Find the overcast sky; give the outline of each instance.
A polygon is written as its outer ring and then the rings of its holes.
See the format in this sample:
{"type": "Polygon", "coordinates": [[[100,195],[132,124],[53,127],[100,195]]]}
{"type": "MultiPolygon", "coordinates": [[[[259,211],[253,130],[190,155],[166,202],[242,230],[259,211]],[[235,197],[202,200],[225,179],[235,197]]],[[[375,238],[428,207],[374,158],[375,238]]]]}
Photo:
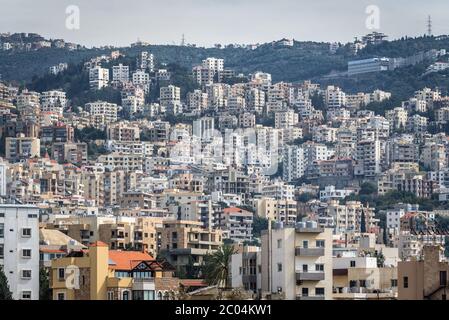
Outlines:
{"type": "Polygon", "coordinates": [[[449,1],[445,0],[275,0],[74,0],[0,0],[0,32],[35,32],[49,38],[60,38],[89,46],[113,45],[122,46],[127,45],[139,39],[155,44],[179,44],[184,33],[187,42],[203,46],[210,46],[216,43],[262,43],[285,37],[298,40],[333,41],[345,42],[369,32],[365,25],[367,15],[365,11],[368,5],[377,5],[380,10],[380,31],[388,34],[393,39],[406,35],[412,36],[425,34],[428,14],[432,16],[434,34],[449,34],[449,24],[447,17],[449,10],[449,1]],[[80,30],[71,30],[66,28],[66,8],[70,5],[77,5],[80,10],[80,30]]]}

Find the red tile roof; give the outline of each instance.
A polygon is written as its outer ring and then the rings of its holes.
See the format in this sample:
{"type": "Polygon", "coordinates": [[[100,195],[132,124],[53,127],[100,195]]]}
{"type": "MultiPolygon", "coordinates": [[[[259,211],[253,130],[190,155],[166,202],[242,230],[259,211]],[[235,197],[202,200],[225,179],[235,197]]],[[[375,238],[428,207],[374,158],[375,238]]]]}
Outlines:
{"type": "Polygon", "coordinates": [[[154,261],[154,258],[150,255],[146,253],[133,251],[125,251],[109,250],[110,269],[127,270],[133,270],[140,262],[145,261],[154,261]]]}
{"type": "Polygon", "coordinates": [[[110,247],[107,244],[101,241],[97,241],[95,242],[90,244],[89,246],[92,247],[110,247]]]}

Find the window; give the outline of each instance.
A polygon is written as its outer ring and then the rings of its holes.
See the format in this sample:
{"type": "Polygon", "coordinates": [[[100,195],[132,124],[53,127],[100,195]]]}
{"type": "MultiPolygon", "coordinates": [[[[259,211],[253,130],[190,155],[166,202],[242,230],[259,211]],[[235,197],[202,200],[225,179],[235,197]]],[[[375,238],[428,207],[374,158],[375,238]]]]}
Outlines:
{"type": "Polygon", "coordinates": [[[277,247],[278,249],[282,248],[282,239],[278,239],[277,242],[277,247]]]}
{"type": "Polygon", "coordinates": [[[315,288],[315,295],[318,296],[324,296],[325,294],[325,288],[315,288]]]}
{"type": "Polygon", "coordinates": [[[409,281],[408,277],[403,277],[403,286],[404,288],[408,288],[409,286],[409,284],[408,279],[409,281]]]}
{"type": "Polygon", "coordinates": [[[446,286],[447,284],[447,272],[445,271],[440,271],[440,286],[446,286]]]}
{"type": "Polygon", "coordinates": [[[0,223],[0,238],[4,238],[4,224],[2,223],[0,223]]]}
{"type": "Polygon", "coordinates": [[[0,258],[4,258],[4,244],[0,244],[0,258]]]}
{"type": "Polygon", "coordinates": [[[317,240],[316,243],[316,247],[319,248],[324,248],[325,246],[325,240],[317,240]]]}
{"type": "Polygon", "coordinates": [[[22,278],[25,279],[30,279],[31,277],[31,270],[22,270],[22,278]]]}
{"type": "Polygon", "coordinates": [[[303,272],[308,272],[308,265],[306,264],[304,264],[302,270],[303,268],[303,272]]]}
{"type": "Polygon", "coordinates": [[[22,249],[22,257],[25,258],[31,258],[31,249],[22,249]]]}
{"type": "Polygon", "coordinates": [[[31,237],[31,228],[23,228],[22,231],[22,237],[31,237]]]}
{"type": "Polygon", "coordinates": [[[282,272],[282,265],[283,264],[279,263],[277,265],[278,272],[282,272]]]}
{"type": "Polygon", "coordinates": [[[108,300],[114,300],[114,292],[112,291],[108,291],[108,300]]]}
{"type": "Polygon", "coordinates": [[[315,267],[315,271],[322,272],[324,271],[324,264],[316,264],[315,267]]]}
{"type": "Polygon", "coordinates": [[[125,300],[129,300],[129,291],[124,291],[122,295],[122,299],[125,300]]]}
{"type": "Polygon", "coordinates": [[[307,297],[309,294],[309,289],[307,288],[302,288],[302,296],[303,296],[307,297]]]}
{"type": "Polygon", "coordinates": [[[355,260],[351,260],[350,263],[350,267],[356,267],[356,261],[355,260]]]}
{"type": "Polygon", "coordinates": [[[391,279],[391,287],[397,287],[398,286],[398,282],[397,279],[391,279]]]}
{"type": "Polygon", "coordinates": [[[65,278],[65,269],[63,268],[59,268],[58,271],[58,277],[61,281],[62,280],[65,278]]]}
{"type": "Polygon", "coordinates": [[[360,280],[359,279],[360,287],[365,288],[366,288],[366,280],[360,280]]]}
{"type": "Polygon", "coordinates": [[[31,293],[32,295],[31,291],[22,291],[22,295],[21,299],[24,300],[31,300],[31,293]]]}
{"type": "Polygon", "coordinates": [[[304,241],[303,242],[303,248],[306,249],[308,248],[308,241],[306,240],[304,241]]]}
{"type": "Polygon", "coordinates": [[[57,296],[57,300],[65,300],[65,293],[58,293],[57,296]]]}

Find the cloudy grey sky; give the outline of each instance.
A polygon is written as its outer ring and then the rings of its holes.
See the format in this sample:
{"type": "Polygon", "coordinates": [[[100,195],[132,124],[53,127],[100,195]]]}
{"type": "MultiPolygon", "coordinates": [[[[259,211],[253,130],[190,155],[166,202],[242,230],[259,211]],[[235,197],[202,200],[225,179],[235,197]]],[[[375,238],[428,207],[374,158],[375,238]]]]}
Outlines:
{"type": "Polygon", "coordinates": [[[380,9],[380,31],[387,33],[392,39],[407,35],[412,36],[425,34],[427,15],[432,15],[434,34],[449,34],[449,23],[446,16],[449,11],[449,1],[445,0],[270,0],[70,0],[0,0],[0,32],[37,32],[49,38],[61,38],[89,46],[112,45],[127,45],[139,38],[154,44],[179,43],[184,32],[187,42],[203,46],[210,46],[216,43],[251,43],[266,42],[285,37],[301,40],[334,41],[349,41],[368,32],[365,26],[367,16],[365,12],[367,5],[377,5],[380,9]],[[80,30],[69,30],[65,27],[66,15],[65,11],[68,5],[77,5],[80,10],[80,30]]]}

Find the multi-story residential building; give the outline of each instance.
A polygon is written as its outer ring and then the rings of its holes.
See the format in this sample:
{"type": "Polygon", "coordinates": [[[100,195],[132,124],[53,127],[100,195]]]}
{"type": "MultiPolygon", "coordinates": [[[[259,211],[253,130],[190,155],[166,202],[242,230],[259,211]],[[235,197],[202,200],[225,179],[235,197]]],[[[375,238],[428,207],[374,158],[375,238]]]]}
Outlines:
{"type": "Polygon", "coordinates": [[[333,298],[345,300],[353,299],[362,300],[375,300],[384,299],[391,300],[397,298],[397,291],[398,275],[397,268],[389,266],[385,267],[378,264],[377,257],[361,254],[357,254],[357,252],[343,252],[343,256],[333,257],[333,283],[334,291],[333,298]]]}
{"type": "Polygon", "coordinates": [[[201,222],[191,221],[178,221],[165,221],[162,227],[157,229],[159,242],[158,245],[158,252],[161,254],[165,252],[165,256],[172,265],[178,268],[184,268],[191,263],[197,267],[202,265],[205,255],[218,249],[222,242],[222,232],[219,230],[207,229],[203,228],[201,222]]]}
{"type": "Polygon", "coordinates": [[[276,112],[275,115],[275,128],[279,129],[282,128],[287,128],[292,127],[298,124],[299,118],[298,114],[293,111],[293,110],[289,110],[285,112],[276,112]]]}
{"type": "Polygon", "coordinates": [[[398,300],[447,300],[446,294],[449,289],[448,277],[449,269],[449,264],[443,253],[441,246],[437,245],[428,245],[423,247],[423,257],[417,260],[401,261],[398,264],[398,300]]]}
{"type": "Polygon", "coordinates": [[[90,114],[93,119],[94,123],[100,122],[104,126],[111,123],[117,122],[118,116],[117,118],[118,106],[115,104],[102,101],[95,101],[97,102],[86,103],[85,108],[90,114]],[[99,118],[100,121],[95,120],[99,118]]]}
{"type": "Polygon", "coordinates": [[[129,81],[129,66],[126,66],[122,64],[118,64],[120,65],[113,66],[112,71],[112,84],[119,85],[117,84],[126,83],[129,81]]]}
{"type": "Polygon", "coordinates": [[[261,247],[243,246],[239,246],[236,253],[232,255],[231,262],[231,271],[230,269],[231,284],[232,288],[242,288],[251,291],[260,297],[261,283],[261,247]]]}
{"type": "Polygon", "coordinates": [[[40,157],[40,139],[21,136],[21,137],[14,138],[8,137],[5,141],[5,159],[11,162],[16,162],[22,159],[27,159],[36,157],[40,157]]]}
{"type": "Polygon", "coordinates": [[[223,232],[223,238],[232,240],[238,243],[242,243],[246,241],[252,241],[252,233],[253,217],[253,213],[236,207],[230,207],[228,208],[224,208],[222,212],[220,212],[219,216],[216,222],[219,226],[219,227],[223,232]]]}
{"type": "Polygon", "coordinates": [[[258,114],[262,114],[265,106],[265,92],[256,88],[253,88],[246,91],[245,90],[246,107],[247,111],[254,112],[258,114]]]}
{"type": "Polygon", "coordinates": [[[109,85],[109,69],[105,68],[103,68],[100,66],[95,66],[97,67],[90,68],[89,71],[89,80],[90,88],[93,90],[99,90],[109,85]]]}
{"type": "Polygon", "coordinates": [[[167,292],[179,289],[179,280],[173,277],[173,269],[169,266],[156,262],[154,258],[146,253],[140,252],[109,250],[107,244],[99,241],[90,245],[87,253],[82,252],[53,260],[51,267],[51,287],[54,300],[162,300],[167,292]]]}
{"type": "Polygon", "coordinates": [[[299,146],[288,146],[288,145],[284,147],[283,158],[283,180],[289,182],[297,180],[304,176],[305,171],[307,163],[304,154],[304,149],[299,146]]]}
{"type": "Polygon", "coordinates": [[[58,115],[62,115],[63,111],[67,104],[67,100],[65,91],[56,90],[52,90],[50,91],[42,92],[40,96],[41,104],[41,111],[44,112],[54,112],[58,114],[58,115]]]}
{"type": "Polygon", "coordinates": [[[332,230],[318,227],[314,222],[308,222],[286,227],[278,226],[273,229],[262,232],[262,250],[261,254],[262,276],[262,296],[270,297],[279,296],[289,300],[332,300],[332,230]]]}
{"type": "Polygon", "coordinates": [[[6,276],[13,299],[18,300],[39,300],[39,208],[31,205],[0,204],[0,266],[6,276]]]}
{"type": "Polygon", "coordinates": [[[335,186],[329,185],[331,186],[326,186],[325,189],[320,191],[319,197],[320,201],[324,201],[325,202],[331,200],[342,200],[356,191],[352,189],[336,189],[335,186]]]}
{"type": "Polygon", "coordinates": [[[393,130],[405,129],[407,124],[408,116],[408,112],[402,107],[398,107],[391,110],[386,111],[385,116],[390,123],[392,131],[393,130]]]}
{"type": "Polygon", "coordinates": [[[287,199],[278,199],[262,197],[257,203],[256,212],[258,216],[287,225],[293,225],[296,223],[298,212],[297,203],[295,200],[287,199]]]}
{"type": "Polygon", "coordinates": [[[112,124],[108,125],[106,130],[107,138],[108,140],[129,141],[139,141],[140,139],[140,130],[138,126],[137,126],[122,122],[118,122],[120,123],[112,124]]]}
{"type": "Polygon", "coordinates": [[[150,74],[142,70],[136,70],[132,75],[132,81],[133,85],[137,86],[141,86],[143,87],[145,91],[148,91],[149,90],[150,80],[150,74]]]}
{"type": "Polygon", "coordinates": [[[346,105],[346,95],[340,88],[333,86],[328,86],[325,92],[325,97],[324,95],[325,102],[328,108],[330,109],[335,108],[339,108],[346,105]]]}
{"type": "Polygon", "coordinates": [[[171,106],[179,106],[181,103],[181,97],[180,88],[172,85],[168,85],[170,86],[160,88],[160,100],[159,102],[161,106],[168,108],[171,106]]]}
{"type": "Polygon", "coordinates": [[[368,206],[364,206],[361,202],[355,201],[349,201],[343,205],[338,202],[340,201],[330,201],[325,211],[325,215],[333,218],[335,225],[335,232],[340,233],[353,232],[358,233],[369,232],[374,233],[379,231],[377,227],[379,219],[375,218],[374,209],[368,206]]]}
{"type": "Polygon", "coordinates": [[[72,163],[78,165],[83,165],[87,164],[88,156],[88,148],[86,143],[69,143],[60,142],[52,144],[51,150],[52,156],[58,163],[72,163]]]}
{"type": "Polygon", "coordinates": [[[137,66],[139,69],[146,70],[148,69],[149,72],[153,72],[154,70],[154,55],[146,51],[142,51],[137,58],[137,66]]]}
{"type": "Polygon", "coordinates": [[[199,115],[202,111],[207,109],[208,103],[208,97],[207,93],[204,93],[200,90],[194,90],[193,92],[189,92],[187,95],[187,105],[185,109],[185,111],[193,114],[199,115]]]}
{"type": "Polygon", "coordinates": [[[354,170],[354,174],[358,176],[374,177],[381,173],[381,148],[379,140],[367,140],[363,141],[360,141],[357,143],[355,157],[356,164],[354,170]]]}

